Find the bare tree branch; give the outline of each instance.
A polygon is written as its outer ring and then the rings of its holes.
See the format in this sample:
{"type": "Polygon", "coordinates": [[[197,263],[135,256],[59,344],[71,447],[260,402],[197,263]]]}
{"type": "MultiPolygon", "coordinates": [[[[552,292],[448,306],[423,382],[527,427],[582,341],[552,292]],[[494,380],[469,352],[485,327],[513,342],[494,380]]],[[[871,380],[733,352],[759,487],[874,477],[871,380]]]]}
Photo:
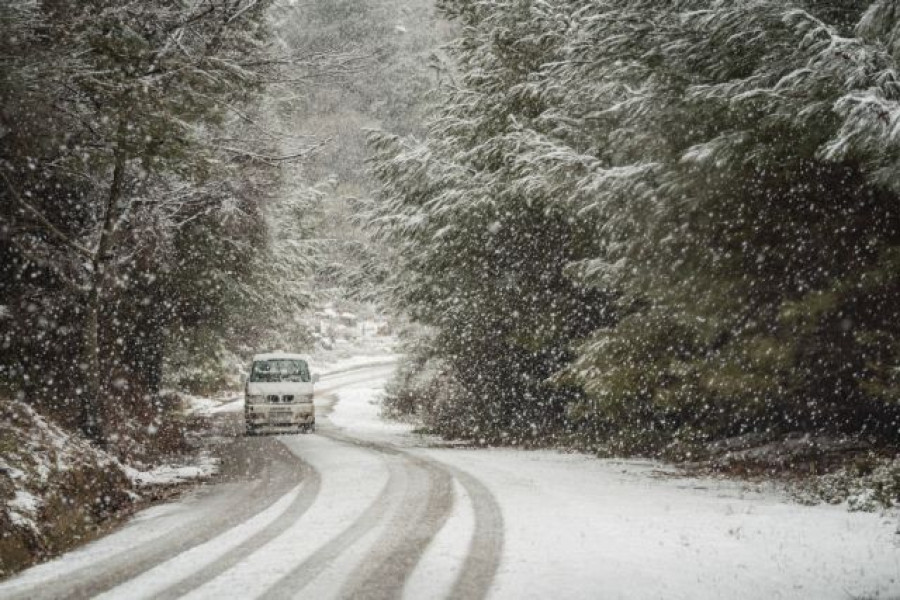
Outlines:
{"type": "Polygon", "coordinates": [[[290,154],[278,156],[268,155],[233,147],[225,146],[221,146],[220,149],[226,152],[259,161],[273,166],[279,163],[290,162],[307,158],[330,140],[324,140],[321,144],[290,154]]]}

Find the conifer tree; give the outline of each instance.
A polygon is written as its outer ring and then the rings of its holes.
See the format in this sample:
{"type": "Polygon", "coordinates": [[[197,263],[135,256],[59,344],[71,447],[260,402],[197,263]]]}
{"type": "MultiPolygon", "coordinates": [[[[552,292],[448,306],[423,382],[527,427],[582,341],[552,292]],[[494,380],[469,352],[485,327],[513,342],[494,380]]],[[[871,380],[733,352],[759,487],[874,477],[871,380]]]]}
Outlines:
{"type": "MultiPolygon", "coordinates": [[[[568,354],[548,371],[561,370],[554,381],[580,387],[561,425],[580,432],[586,441],[628,451],[656,451],[674,441],[691,444],[752,431],[770,435],[792,431],[835,433],[873,432],[895,440],[897,380],[898,267],[897,151],[896,2],[681,0],[663,5],[646,0],[524,2],[447,0],[440,5],[464,27],[452,50],[458,72],[444,94],[424,142],[376,136],[374,166],[385,191],[380,220],[406,253],[405,271],[398,278],[401,302],[444,337],[472,343],[494,333],[516,348],[579,346],[576,361],[567,366],[568,354]],[[501,303],[496,292],[506,282],[522,282],[519,263],[553,275],[517,288],[501,303]],[[531,298],[540,298],[534,321],[489,318],[527,306],[531,298]],[[566,322],[577,317],[593,336],[579,345],[584,329],[561,326],[545,308],[555,302],[566,322]],[[531,240],[540,240],[540,256],[532,254],[531,240]],[[541,336],[548,328],[561,336],[541,336]]],[[[515,359],[491,365],[506,381],[549,372],[515,359]]],[[[457,361],[462,347],[436,345],[438,355],[457,361]]],[[[508,404],[526,403],[530,392],[517,388],[508,404]]],[[[499,420],[497,426],[508,433],[512,419],[499,420]]],[[[470,403],[499,397],[495,389],[470,403]]]]}

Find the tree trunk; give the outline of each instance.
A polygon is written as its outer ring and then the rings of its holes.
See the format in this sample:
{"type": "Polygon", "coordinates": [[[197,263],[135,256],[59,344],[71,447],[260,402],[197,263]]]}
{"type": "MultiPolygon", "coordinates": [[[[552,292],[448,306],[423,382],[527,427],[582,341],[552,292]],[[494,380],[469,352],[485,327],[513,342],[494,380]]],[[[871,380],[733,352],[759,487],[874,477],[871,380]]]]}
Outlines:
{"type": "Polygon", "coordinates": [[[105,424],[105,403],[102,387],[102,377],[100,369],[100,334],[100,294],[95,283],[89,294],[86,310],[85,332],[83,350],[84,355],[83,359],[86,366],[86,385],[81,397],[81,428],[84,435],[102,447],[106,446],[107,440],[105,424]]]}
{"type": "Polygon", "coordinates": [[[115,231],[117,207],[122,197],[124,176],[127,158],[125,146],[126,124],[123,118],[119,124],[117,146],[115,152],[112,180],[105,205],[102,227],[92,262],[91,287],[88,295],[84,345],[84,361],[87,367],[86,389],[81,401],[81,429],[88,438],[102,447],[106,447],[109,440],[109,415],[106,399],[106,392],[100,356],[100,317],[113,238],[115,231]]]}

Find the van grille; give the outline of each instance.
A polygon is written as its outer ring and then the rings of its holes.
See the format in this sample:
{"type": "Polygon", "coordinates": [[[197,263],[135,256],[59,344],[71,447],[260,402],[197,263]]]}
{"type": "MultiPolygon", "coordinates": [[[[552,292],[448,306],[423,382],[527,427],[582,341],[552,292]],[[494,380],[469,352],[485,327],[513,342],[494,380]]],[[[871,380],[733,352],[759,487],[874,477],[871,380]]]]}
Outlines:
{"type": "Polygon", "coordinates": [[[275,395],[266,395],[266,403],[293,403],[295,395],[281,395],[283,396],[275,395]]]}

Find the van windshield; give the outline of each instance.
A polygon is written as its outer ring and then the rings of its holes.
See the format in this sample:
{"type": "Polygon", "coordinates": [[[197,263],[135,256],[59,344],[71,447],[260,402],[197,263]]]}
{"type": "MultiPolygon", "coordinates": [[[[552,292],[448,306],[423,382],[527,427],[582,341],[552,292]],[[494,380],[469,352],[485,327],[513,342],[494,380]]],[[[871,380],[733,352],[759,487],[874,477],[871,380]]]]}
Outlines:
{"type": "Polygon", "coordinates": [[[292,359],[272,359],[274,360],[257,361],[253,363],[250,378],[250,382],[310,382],[310,377],[308,366],[306,362],[302,360],[292,359]]]}

